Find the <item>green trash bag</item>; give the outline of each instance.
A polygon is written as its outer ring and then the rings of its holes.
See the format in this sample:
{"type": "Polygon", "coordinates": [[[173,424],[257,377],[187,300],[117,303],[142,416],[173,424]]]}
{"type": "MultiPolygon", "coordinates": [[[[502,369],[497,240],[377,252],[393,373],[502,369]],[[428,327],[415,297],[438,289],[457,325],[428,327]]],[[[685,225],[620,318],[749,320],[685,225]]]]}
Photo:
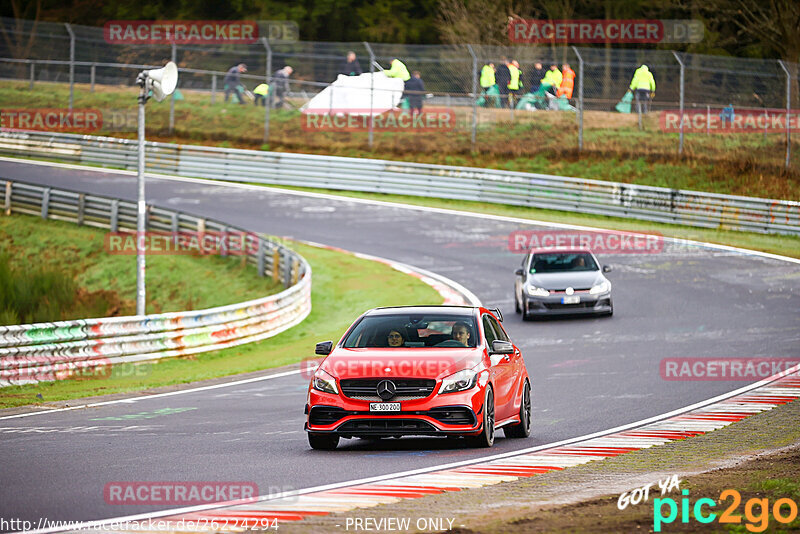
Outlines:
{"type": "Polygon", "coordinates": [[[550,85],[542,85],[534,92],[529,92],[521,98],[516,106],[516,109],[526,110],[541,109],[547,109],[547,103],[546,92],[550,85]]]}
{"type": "Polygon", "coordinates": [[[480,97],[477,102],[477,106],[482,107],[489,107],[500,108],[500,101],[499,90],[496,84],[487,89],[485,95],[480,97]]]}
{"type": "Polygon", "coordinates": [[[627,113],[627,114],[631,113],[631,110],[633,98],[633,93],[628,90],[621,100],[616,106],[616,111],[620,113],[627,113]]]}
{"type": "Polygon", "coordinates": [[[557,97],[556,101],[558,106],[558,111],[574,111],[574,108],[570,105],[569,101],[566,96],[557,97]]]}

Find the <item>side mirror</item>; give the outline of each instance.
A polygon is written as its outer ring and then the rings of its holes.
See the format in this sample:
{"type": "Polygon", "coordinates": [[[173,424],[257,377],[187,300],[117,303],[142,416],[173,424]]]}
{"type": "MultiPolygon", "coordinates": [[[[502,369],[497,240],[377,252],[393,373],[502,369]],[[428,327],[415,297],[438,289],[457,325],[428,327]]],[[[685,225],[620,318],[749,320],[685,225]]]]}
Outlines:
{"type": "Polygon", "coordinates": [[[315,350],[315,354],[322,355],[328,355],[332,352],[333,346],[333,341],[324,341],[316,344],[315,350]]]}
{"type": "Polygon", "coordinates": [[[498,340],[494,340],[491,347],[490,354],[514,354],[514,349],[513,344],[509,341],[498,340]]]}
{"type": "Polygon", "coordinates": [[[609,265],[603,265],[602,270],[603,273],[607,273],[612,271],[612,267],[609,265]]]}
{"type": "Polygon", "coordinates": [[[524,271],[522,268],[518,268],[515,272],[515,275],[518,276],[524,276],[524,271]]]}

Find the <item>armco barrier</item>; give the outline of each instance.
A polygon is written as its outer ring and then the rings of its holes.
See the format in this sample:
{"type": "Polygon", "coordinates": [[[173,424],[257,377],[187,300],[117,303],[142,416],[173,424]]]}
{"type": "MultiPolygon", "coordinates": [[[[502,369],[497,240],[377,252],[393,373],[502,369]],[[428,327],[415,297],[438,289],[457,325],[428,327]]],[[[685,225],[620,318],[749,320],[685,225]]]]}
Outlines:
{"type": "MultiPolygon", "coordinates": [[[[185,232],[243,232],[249,241],[245,261],[255,266],[259,275],[272,277],[287,287],[282,292],[252,301],[203,310],[128,317],[101,318],[26,325],[0,326],[0,386],[38,382],[101,372],[113,363],[136,362],[222,349],[271,337],[299,323],[311,312],[311,268],[303,257],[275,242],[222,223],[164,209],[148,206],[148,231],[185,232]]],[[[24,213],[119,231],[136,231],[136,204],[132,202],[0,179],[0,204],[6,214],[24,213]]]]}
{"type": "MultiPolygon", "coordinates": [[[[488,202],[629,218],[702,227],[752,231],[765,233],[800,234],[800,202],[716,194],[520,172],[366,159],[156,143],[147,143],[147,171],[166,174],[222,180],[386,193],[488,202]]],[[[0,154],[37,157],[135,170],[137,165],[137,144],[135,140],[39,132],[6,132],[0,132],[0,154]]]]}

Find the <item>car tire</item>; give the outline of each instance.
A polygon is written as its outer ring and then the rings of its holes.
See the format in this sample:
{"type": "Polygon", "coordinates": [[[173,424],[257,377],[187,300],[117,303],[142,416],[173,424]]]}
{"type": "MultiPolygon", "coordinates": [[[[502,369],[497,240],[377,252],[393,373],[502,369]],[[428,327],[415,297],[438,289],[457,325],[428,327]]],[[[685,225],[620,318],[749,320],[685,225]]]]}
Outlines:
{"type": "Polygon", "coordinates": [[[308,438],[309,444],[313,449],[320,450],[334,450],[338,446],[339,436],[335,434],[327,434],[308,432],[308,438]]]}
{"type": "Polygon", "coordinates": [[[510,426],[504,427],[504,433],[507,438],[526,438],[530,436],[531,430],[531,402],[530,385],[528,381],[526,380],[523,390],[520,406],[520,423],[510,426]]]}
{"type": "Polygon", "coordinates": [[[522,304],[522,317],[523,321],[528,321],[532,320],[532,316],[528,313],[527,303],[522,304]]]}
{"type": "Polygon", "coordinates": [[[489,448],[493,446],[495,437],[495,431],[494,427],[495,421],[495,409],[493,391],[491,386],[487,386],[483,412],[483,428],[480,434],[476,436],[469,436],[470,446],[477,448],[489,448]]]}
{"type": "Polygon", "coordinates": [[[518,314],[522,313],[522,308],[521,308],[517,293],[515,292],[514,300],[515,302],[515,312],[518,314]]]}

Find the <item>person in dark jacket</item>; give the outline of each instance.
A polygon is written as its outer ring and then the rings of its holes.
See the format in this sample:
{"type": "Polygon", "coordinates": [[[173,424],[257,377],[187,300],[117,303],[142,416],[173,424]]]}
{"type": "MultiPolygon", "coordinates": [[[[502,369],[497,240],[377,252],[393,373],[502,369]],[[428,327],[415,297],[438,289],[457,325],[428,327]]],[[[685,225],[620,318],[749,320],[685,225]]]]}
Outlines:
{"type": "Polygon", "coordinates": [[[508,85],[511,80],[511,73],[508,67],[509,62],[508,62],[507,58],[503,57],[500,63],[497,65],[495,75],[496,84],[500,94],[501,104],[504,108],[510,106],[509,95],[509,89],[508,85]]]}
{"type": "Polygon", "coordinates": [[[275,105],[276,108],[282,108],[285,103],[285,96],[289,89],[289,77],[293,72],[293,68],[290,66],[286,66],[274,73],[273,78],[274,82],[275,94],[277,98],[275,105]]]}
{"type": "Polygon", "coordinates": [[[240,79],[240,73],[244,73],[247,72],[247,67],[243,62],[230,68],[227,72],[224,79],[224,93],[225,91],[224,101],[227,102],[231,93],[235,94],[236,97],[239,104],[244,104],[242,93],[244,88],[240,79]]]}
{"type": "Polygon", "coordinates": [[[339,74],[343,74],[347,76],[357,76],[362,75],[363,71],[360,64],[356,58],[356,53],[350,50],[347,54],[346,59],[342,64],[339,71],[339,74]]]}
{"type": "Polygon", "coordinates": [[[545,77],[547,71],[543,67],[542,62],[536,62],[534,66],[529,75],[528,92],[532,93],[536,93],[539,89],[541,84],[541,80],[545,77]]]}
{"type": "Polygon", "coordinates": [[[414,71],[410,80],[406,83],[405,92],[407,94],[410,107],[413,115],[421,113],[423,105],[423,97],[425,88],[419,71],[414,71]]]}

